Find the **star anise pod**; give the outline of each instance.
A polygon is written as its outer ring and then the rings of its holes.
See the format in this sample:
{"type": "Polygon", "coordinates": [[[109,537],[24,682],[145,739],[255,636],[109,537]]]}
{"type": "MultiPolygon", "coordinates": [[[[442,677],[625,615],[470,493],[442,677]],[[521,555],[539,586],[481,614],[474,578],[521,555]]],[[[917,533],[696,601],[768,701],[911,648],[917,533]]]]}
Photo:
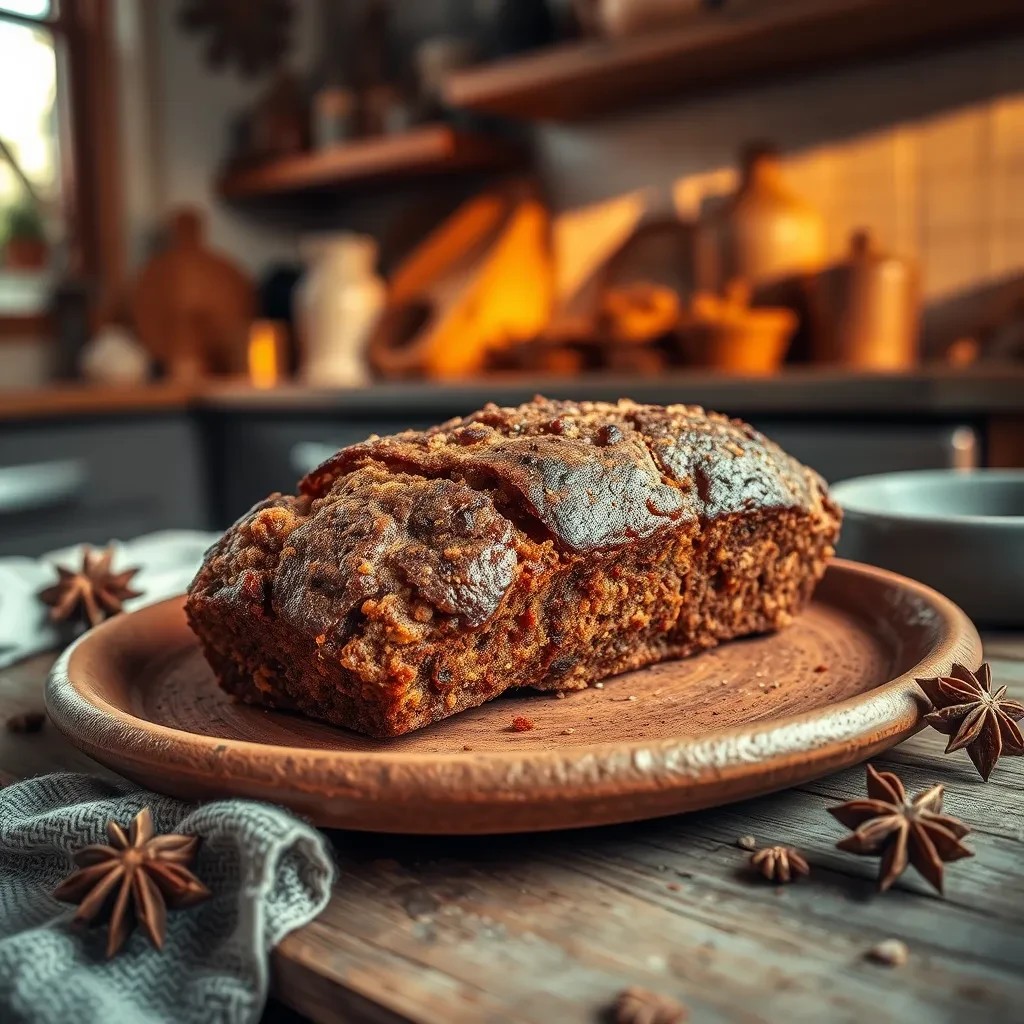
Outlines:
{"type": "Polygon", "coordinates": [[[865,856],[880,856],[879,889],[885,892],[910,864],[941,894],[943,885],[943,864],[974,855],[959,840],[971,830],[956,818],[942,814],[943,786],[935,785],[908,800],[901,780],[894,773],[878,771],[867,765],[867,798],[853,800],[828,810],[841,823],[854,830],[853,834],[836,844],[839,849],[865,856]]]}
{"type": "Polygon", "coordinates": [[[1016,722],[1024,717],[1024,704],[1005,698],[1006,686],[1001,687],[993,694],[991,690],[991,670],[988,663],[982,664],[976,673],[957,663],[953,663],[949,676],[916,680],[935,708],[924,720],[939,732],[950,737],[946,747],[947,754],[964,748],[983,779],[987,781],[1000,755],[1024,755],[1024,735],[1016,722]]]}
{"type": "Polygon", "coordinates": [[[675,1000],[663,995],[638,987],[630,987],[620,992],[615,1005],[614,1024],[682,1024],[689,1016],[687,1008],[675,1000]]]}
{"type": "Polygon", "coordinates": [[[110,570],[114,551],[108,548],[101,552],[94,552],[90,547],[84,546],[81,568],[76,571],[57,565],[58,579],[56,583],[40,592],[39,597],[46,604],[51,606],[50,619],[55,622],[66,621],[80,616],[93,628],[106,618],[121,612],[126,599],[141,596],[141,592],[132,590],[129,583],[138,570],[134,568],[115,573],[110,570]]]}
{"type": "Polygon", "coordinates": [[[758,870],[766,879],[779,883],[788,883],[801,876],[809,876],[810,868],[806,860],[798,851],[791,847],[778,845],[764,848],[753,853],[750,858],[750,865],[758,870]]]}
{"type": "Polygon", "coordinates": [[[119,951],[135,924],[140,924],[155,947],[162,948],[166,929],[166,910],[192,906],[208,898],[211,892],[187,869],[194,858],[199,841],[198,837],[172,834],[154,837],[152,817],[149,808],[143,808],[133,820],[127,833],[114,821],[107,826],[110,845],[88,845],[74,856],[79,868],[60,885],[53,894],[56,899],[80,905],[73,920],[82,923],[97,923],[109,914],[109,924],[106,956],[111,958],[119,951]]]}

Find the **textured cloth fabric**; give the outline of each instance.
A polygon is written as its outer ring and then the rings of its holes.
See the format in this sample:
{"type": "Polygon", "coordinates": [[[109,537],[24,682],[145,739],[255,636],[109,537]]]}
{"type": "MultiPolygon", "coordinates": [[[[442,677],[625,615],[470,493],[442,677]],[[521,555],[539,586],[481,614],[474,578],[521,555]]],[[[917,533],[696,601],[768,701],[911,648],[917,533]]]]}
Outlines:
{"type": "MultiPolygon", "coordinates": [[[[13,557],[0,559],[0,668],[37,653],[58,648],[69,639],[67,633],[59,631],[48,619],[49,608],[39,600],[39,592],[56,580],[56,564],[78,569],[82,562],[82,547],[78,545],[53,552],[39,559],[13,557]]],[[[143,592],[141,596],[124,602],[128,611],[183,593],[198,569],[205,551],[218,538],[218,534],[195,531],[162,531],[125,542],[113,542],[114,552],[113,569],[140,568],[131,582],[132,588],[143,592]]]]}
{"type": "Polygon", "coordinates": [[[0,1021],[4,1024],[210,1024],[258,1021],[267,995],[269,952],[286,934],[313,919],[327,903],[334,874],[333,858],[322,835],[290,814],[270,805],[234,800],[195,806],[137,789],[130,784],[74,774],[55,774],[0,788],[0,1021]],[[105,928],[82,929],[69,923],[75,908],[52,899],[51,892],[73,869],[72,853],[86,844],[106,842],[105,825],[111,818],[126,827],[144,805],[151,808],[157,833],[199,834],[202,840],[193,870],[214,895],[205,904],[169,913],[164,951],[155,950],[137,928],[114,960],[104,959],[105,928]]]}

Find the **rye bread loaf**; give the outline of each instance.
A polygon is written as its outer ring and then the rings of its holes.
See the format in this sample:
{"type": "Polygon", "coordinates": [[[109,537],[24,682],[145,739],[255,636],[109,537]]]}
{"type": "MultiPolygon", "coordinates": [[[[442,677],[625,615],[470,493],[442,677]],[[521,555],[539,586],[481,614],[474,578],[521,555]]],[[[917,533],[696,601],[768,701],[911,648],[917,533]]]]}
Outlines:
{"type": "Polygon", "coordinates": [[[431,429],[371,439],[340,451],[300,481],[298,496],[274,495],[243,516],[209,552],[188,593],[187,615],[222,686],[242,700],[290,710],[375,736],[396,736],[482,703],[515,686],[559,691],[582,688],[610,675],[786,625],[808,600],[833,550],[841,517],[822,480],[748,425],[695,407],[537,400],[517,408],[488,407],[431,429]]]}

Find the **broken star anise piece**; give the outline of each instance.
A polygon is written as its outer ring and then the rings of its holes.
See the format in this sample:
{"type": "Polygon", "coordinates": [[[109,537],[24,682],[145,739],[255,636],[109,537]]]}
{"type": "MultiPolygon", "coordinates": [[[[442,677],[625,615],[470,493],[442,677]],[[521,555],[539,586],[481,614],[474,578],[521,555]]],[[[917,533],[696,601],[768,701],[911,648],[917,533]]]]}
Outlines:
{"type": "Polygon", "coordinates": [[[768,880],[778,883],[788,883],[801,876],[810,875],[810,868],[805,858],[795,848],[777,845],[764,848],[753,853],[750,858],[750,864],[768,880]]]}
{"type": "Polygon", "coordinates": [[[143,808],[133,820],[127,833],[114,821],[106,827],[111,844],[86,846],[74,858],[79,867],[53,893],[57,900],[78,904],[79,908],[73,918],[74,922],[97,923],[109,916],[106,956],[111,958],[119,951],[135,924],[140,924],[155,947],[162,948],[166,929],[166,910],[192,906],[208,898],[211,892],[188,870],[199,843],[198,837],[181,835],[154,836],[150,808],[143,808]]]}
{"type": "Polygon", "coordinates": [[[1000,755],[1024,755],[1024,735],[1016,722],[1024,717],[1024,704],[1005,698],[1005,685],[992,694],[990,665],[984,662],[975,673],[958,663],[953,663],[949,676],[916,680],[935,708],[924,720],[939,732],[950,737],[946,747],[947,753],[965,749],[983,779],[987,781],[1000,755]]]}
{"type": "Polygon", "coordinates": [[[974,855],[959,840],[971,830],[956,818],[942,814],[943,786],[935,785],[908,800],[901,780],[894,773],[878,771],[867,765],[867,798],[854,800],[828,809],[835,818],[854,831],[851,835],[836,844],[838,849],[866,856],[880,856],[879,889],[885,892],[910,864],[941,894],[943,885],[943,864],[974,855]]]}
{"type": "Polygon", "coordinates": [[[96,552],[84,545],[81,568],[76,571],[57,565],[58,581],[39,593],[39,598],[51,607],[50,618],[54,623],[81,618],[92,628],[108,617],[121,612],[126,599],[141,596],[141,592],[131,589],[129,583],[139,569],[133,568],[114,573],[110,570],[114,552],[109,548],[101,552],[96,552]]]}

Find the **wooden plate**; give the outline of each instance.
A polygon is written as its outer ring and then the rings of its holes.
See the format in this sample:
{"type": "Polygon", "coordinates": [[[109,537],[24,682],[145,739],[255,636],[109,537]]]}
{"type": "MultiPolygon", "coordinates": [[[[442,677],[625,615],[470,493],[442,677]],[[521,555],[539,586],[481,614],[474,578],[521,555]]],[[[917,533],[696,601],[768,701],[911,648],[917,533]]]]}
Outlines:
{"type": "Polygon", "coordinates": [[[49,715],[71,741],[99,761],[152,789],[185,798],[252,797],[290,806],[321,826],[416,833],[497,833],[622,822],[711,806],[794,785],[867,758],[915,732],[924,703],[913,678],[947,672],[955,659],[975,669],[981,660],[981,642],[973,625],[955,605],[927,587],[879,569],[839,560],[830,567],[809,610],[780,634],[734,642],[698,656],[629,673],[560,700],[547,693],[508,696],[396,740],[377,741],[295,716],[236,704],[219,690],[185,621],[180,597],[111,620],[80,639],[56,664],[46,690],[49,715]],[[535,726],[525,733],[510,730],[513,716],[527,716],[535,726]]]}

